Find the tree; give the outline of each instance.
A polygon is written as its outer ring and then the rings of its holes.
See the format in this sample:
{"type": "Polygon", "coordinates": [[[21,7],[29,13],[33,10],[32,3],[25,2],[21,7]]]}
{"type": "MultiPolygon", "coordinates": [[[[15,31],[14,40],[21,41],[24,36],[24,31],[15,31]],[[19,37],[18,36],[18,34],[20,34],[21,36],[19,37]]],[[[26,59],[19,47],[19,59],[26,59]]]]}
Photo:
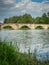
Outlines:
{"type": "Polygon", "coordinates": [[[47,14],[49,18],[49,11],[47,14]]]}
{"type": "Polygon", "coordinates": [[[15,16],[8,18],[4,19],[4,23],[22,23],[26,24],[24,23],[29,24],[27,23],[33,24],[31,23],[38,24],[49,24],[49,11],[46,15],[46,13],[42,13],[44,14],[40,17],[32,18],[33,17],[29,14],[25,14],[21,16],[15,16]]]}
{"type": "Polygon", "coordinates": [[[4,23],[7,23],[7,19],[8,18],[4,19],[4,23]]]}
{"type": "Polygon", "coordinates": [[[31,15],[29,14],[25,14],[24,16],[23,14],[23,19],[24,23],[33,23],[33,20],[31,15]]]}
{"type": "Polygon", "coordinates": [[[43,13],[42,18],[42,20],[44,24],[48,24],[48,18],[46,14],[47,13],[43,13]]]}
{"type": "Polygon", "coordinates": [[[42,22],[43,24],[42,19],[41,17],[36,17],[35,22],[37,24],[41,24],[42,22]]]}

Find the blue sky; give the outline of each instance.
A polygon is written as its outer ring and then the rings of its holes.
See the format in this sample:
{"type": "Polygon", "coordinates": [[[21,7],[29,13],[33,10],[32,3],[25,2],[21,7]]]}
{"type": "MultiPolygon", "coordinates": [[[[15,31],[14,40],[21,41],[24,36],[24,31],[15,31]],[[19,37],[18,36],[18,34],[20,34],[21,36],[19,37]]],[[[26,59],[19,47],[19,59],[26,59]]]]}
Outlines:
{"type": "Polygon", "coordinates": [[[44,0],[32,0],[30,1],[37,2],[42,2],[44,0]]]}
{"type": "MultiPolygon", "coordinates": [[[[44,0],[30,0],[33,2],[42,2],[44,0]]],[[[23,1],[21,0],[17,0],[17,3],[23,1]]]]}
{"type": "Polygon", "coordinates": [[[30,14],[30,16],[31,14],[33,18],[34,17],[41,16],[44,12],[48,12],[49,10],[49,0],[0,0],[0,22],[3,22],[4,19],[10,17],[18,15],[22,15],[26,13],[30,14]]]}

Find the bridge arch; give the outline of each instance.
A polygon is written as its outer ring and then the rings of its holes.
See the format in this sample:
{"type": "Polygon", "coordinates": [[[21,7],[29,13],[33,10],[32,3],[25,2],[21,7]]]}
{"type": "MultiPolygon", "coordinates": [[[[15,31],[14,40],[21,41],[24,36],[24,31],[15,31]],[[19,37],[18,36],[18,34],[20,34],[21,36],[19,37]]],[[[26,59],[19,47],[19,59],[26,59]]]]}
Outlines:
{"type": "Polygon", "coordinates": [[[25,25],[22,26],[18,29],[22,29],[27,30],[25,29],[30,29],[30,27],[25,25]]]}
{"type": "Polygon", "coordinates": [[[3,29],[13,29],[12,26],[4,26],[3,29]]]}
{"type": "Polygon", "coordinates": [[[36,26],[35,29],[44,29],[44,27],[42,26],[36,26]]]}
{"type": "Polygon", "coordinates": [[[12,29],[14,29],[12,30],[17,29],[17,26],[14,24],[3,24],[1,27],[1,29],[7,29],[5,28],[9,29],[7,28],[12,29]]]}
{"type": "Polygon", "coordinates": [[[48,25],[46,24],[0,24],[0,29],[4,29],[2,28],[6,27],[4,28],[9,27],[15,30],[26,27],[27,28],[31,29],[35,29],[39,27],[39,28],[44,29],[49,29],[49,23],[48,25]]]}
{"type": "Polygon", "coordinates": [[[30,24],[19,24],[19,29],[24,28],[26,28],[31,29],[31,28],[30,24]]]}
{"type": "Polygon", "coordinates": [[[48,28],[49,30],[49,27],[48,28]]]}

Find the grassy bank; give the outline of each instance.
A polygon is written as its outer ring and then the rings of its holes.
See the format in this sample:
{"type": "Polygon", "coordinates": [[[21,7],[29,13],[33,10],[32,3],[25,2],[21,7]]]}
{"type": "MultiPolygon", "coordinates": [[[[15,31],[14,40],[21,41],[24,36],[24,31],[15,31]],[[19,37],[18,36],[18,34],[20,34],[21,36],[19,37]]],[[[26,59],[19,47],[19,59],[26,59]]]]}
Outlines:
{"type": "Polygon", "coordinates": [[[32,57],[30,52],[28,50],[28,54],[24,53],[20,53],[17,46],[16,47],[11,44],[13,43],[10,43],[10,44],[6,42],[1,42],[0,40],[0,65],[49,65],[49,60],[42,61],[38,60],[37,61],[36,55],[35,53],[33,57],[32,57]]]}

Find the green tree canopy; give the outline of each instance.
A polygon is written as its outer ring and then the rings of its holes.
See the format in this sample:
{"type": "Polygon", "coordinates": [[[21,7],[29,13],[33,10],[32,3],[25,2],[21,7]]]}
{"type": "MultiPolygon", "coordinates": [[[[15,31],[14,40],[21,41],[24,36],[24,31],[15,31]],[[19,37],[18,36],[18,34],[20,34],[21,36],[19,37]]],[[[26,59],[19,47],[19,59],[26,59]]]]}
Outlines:
{"type": "Polygon", "coordinates": [[[42,13],[44,14],[40,17],[32,18],[33,17],[29,14],[25,14],[21,16],[15,16],[8,18],[4,19],[4,23],[26,23],[26,24],[30,23],[31,25],[31,23],[36,24],[49,24],[49,12],[45,13],[42,13]]]}

